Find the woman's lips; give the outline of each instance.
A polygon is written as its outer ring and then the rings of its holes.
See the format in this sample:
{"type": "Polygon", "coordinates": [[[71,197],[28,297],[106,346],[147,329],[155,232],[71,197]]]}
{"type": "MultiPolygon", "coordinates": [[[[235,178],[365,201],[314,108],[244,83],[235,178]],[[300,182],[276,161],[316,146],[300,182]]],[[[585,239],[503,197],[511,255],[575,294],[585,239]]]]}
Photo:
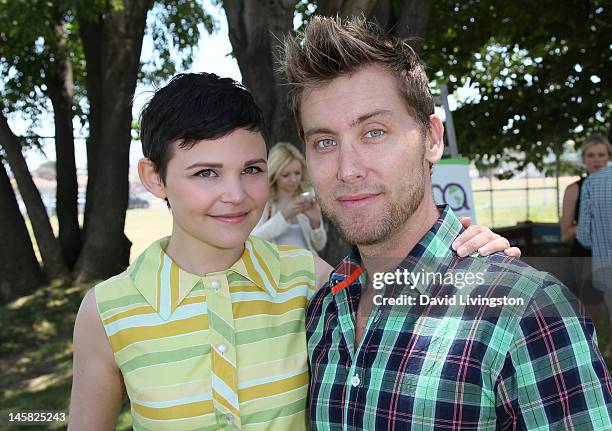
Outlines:
{"type": "Polygon", "coordinates": [[[214,220],[227,224],[236,224],[240,223],[245,220],[246,216],[247,216],[248,212],[239,212],[241,213],[236,213],[217,215],[210,215],[214,220]]]}

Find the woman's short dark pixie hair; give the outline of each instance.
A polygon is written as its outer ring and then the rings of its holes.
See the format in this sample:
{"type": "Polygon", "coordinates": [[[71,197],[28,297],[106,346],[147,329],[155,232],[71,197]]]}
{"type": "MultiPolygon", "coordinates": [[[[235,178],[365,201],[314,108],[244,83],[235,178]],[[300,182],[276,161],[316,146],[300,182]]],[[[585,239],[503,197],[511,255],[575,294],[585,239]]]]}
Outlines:
{"type": "Polygon", "coordinates": [[[237,82],[229,78],[222,78],[212,73],[189,73],[176,75],[167,85],[159,89],[144,107],[140,115],[140,132],[143,154],[155,164],[161,180],[165,182],[167,165],[172,155],[174,142],[182,149],[191,149],[199,140],[209,140],[221,138],[239,129],[264,132],[264,122],[262,113],[249,91],[237,82]]]}

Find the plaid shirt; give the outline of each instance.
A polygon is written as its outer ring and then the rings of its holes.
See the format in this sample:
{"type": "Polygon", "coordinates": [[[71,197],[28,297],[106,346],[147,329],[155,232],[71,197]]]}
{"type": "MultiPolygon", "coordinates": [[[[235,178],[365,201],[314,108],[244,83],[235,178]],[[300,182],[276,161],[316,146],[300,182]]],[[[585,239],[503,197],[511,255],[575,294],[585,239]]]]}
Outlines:
{"type": "Polygon", "coordinates": [[[612,287],[612,165],[590,175],[584,183],[581,190],[579,222],[577,228],[577,237],[581,244],[592,249],[592,269],[594,286],[601,290],[609,292],[612,287]]]}
{"type": "Polygon", "coordinates": [[[385,297],[401,297],[397,294],[421,298],[482,297],[515,302],[504,306],[433,304],[373,308],[359,345],[355,345],[354,314],[357,310],[363,279],[363,267],[356,249],[335,268],[328,284],[315,295],[308,308],[306,325],[311,368],[310,405],[311,428],[317,430],[512,430],[612,430],[612,381],[597,346],[594,326],[575,297],[551,275],[538,271],[519,261],[501,254],[460,258],[451,250],[451,243],[463,229],[451,210],[446,206],[437,221],[399,266],[415,274],[423,271],[457,275],[461,273],[482,274],[481,283],[459,288],[456,281],[450,284],[435,278],[431,283],[415,283],[412,287],[391,283],[384,288],[385,297]]]}

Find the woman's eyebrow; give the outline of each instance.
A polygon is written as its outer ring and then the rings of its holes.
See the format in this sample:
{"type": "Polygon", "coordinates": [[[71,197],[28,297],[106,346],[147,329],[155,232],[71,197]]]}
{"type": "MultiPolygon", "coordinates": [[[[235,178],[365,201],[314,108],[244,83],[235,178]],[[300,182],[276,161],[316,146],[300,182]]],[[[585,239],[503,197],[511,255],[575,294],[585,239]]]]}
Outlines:
{"type": "MultiPolygon", "coordinates": [[[[224,164],[220,163],[208,162],[197,162],[192,164],[185,168],[187,170],[195,168],[200,168],[204,167],[209,168],[222,168],[224,164]]],[[[260,163],[266,163],[268,162],[264,159],[260,158],[261,159],[255,159],[249,160],[244,163],[244,166],[260,163]]]]}
{"type": "Polygon", "coordinates": [[[197,162],[185,168],[188,170],[191,169],[198,167],[217,168],[222,168],[224,164],[219,163],[207,162],[197,162]]]}
{"type": "Polygon", "coordinates": [[[255,159],[246,161],[244,164],[244,166],[251,165],[259,163],[263,163],[266,164],[267,162],[265,159],[261,158],[257,159],[255,159]]]}

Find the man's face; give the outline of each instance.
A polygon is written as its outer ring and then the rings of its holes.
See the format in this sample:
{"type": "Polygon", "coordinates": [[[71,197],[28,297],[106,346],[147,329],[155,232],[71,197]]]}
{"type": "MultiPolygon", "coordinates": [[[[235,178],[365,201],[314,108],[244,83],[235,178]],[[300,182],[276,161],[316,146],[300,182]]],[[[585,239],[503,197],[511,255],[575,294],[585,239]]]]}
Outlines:
{"type": "Polygon", "coordinates": [[[237,247],[242,245],[260,218],[268,196],[267,159],[265,142],[259,132],[251,132],[244,129],[239,129],[226,136],[213,140],[202,140],[189,149],[181,149],[176,144],[168,164],[163,192],[169,201],[173,215],[173,235],[177,234],[183,239],[192,239],[217,248],[225,249],[237,247]]]}
{"type": "MultiPolygon", "coordinates": [[[[349,76],[340,77],[321,87],[305,92],[301,101],[301,124],[304,131],[305,151],[310,177],[322,209],[338,228],[343,237],[352,244],[369,245],[384,242],[400,229],[419,206],[426,190],[431,190],[428,162],[434,163],[441,155],[440,142],[433,146],[428,144],[431,139],[441,140],[441,135],[423,134],[416,121],[409,113],[397,87],[397,82],[393,74],[380,66],[370,65],[349,76]]],[[[438,133],[442,127],[438,119],[434,118],[438,133]]]]}

